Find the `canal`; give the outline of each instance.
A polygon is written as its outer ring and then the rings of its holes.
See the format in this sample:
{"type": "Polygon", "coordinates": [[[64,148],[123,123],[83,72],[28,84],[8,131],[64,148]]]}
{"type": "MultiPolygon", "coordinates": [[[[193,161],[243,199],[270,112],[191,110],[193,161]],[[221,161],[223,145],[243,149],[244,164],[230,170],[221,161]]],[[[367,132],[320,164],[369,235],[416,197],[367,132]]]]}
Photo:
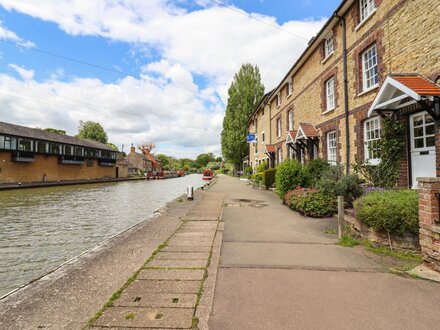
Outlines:
{"type": "Polygon", "coordinates": [[[203,185],[202,176],[195,174],[181,178],[153,181],[142,180],[113,183],[52,187],[4,191],[0,191],[0,296],[42,275],[66,261],[95,246],[107,239],[151,216],[156,210],[185,192],[187,186],[191,185],[196,188],[203,185]]]}

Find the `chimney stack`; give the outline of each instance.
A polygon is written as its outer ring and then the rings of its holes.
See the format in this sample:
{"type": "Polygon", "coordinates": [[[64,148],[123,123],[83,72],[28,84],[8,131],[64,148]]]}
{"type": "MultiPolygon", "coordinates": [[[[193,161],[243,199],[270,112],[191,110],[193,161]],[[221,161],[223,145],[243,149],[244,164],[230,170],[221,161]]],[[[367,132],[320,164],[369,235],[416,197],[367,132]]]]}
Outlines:
{"type": "Polygon", "coordinates": [[[132,143],[131,145],[131,149],[130,153],[135,153],[136,152],[136,148],[132,143]]]}

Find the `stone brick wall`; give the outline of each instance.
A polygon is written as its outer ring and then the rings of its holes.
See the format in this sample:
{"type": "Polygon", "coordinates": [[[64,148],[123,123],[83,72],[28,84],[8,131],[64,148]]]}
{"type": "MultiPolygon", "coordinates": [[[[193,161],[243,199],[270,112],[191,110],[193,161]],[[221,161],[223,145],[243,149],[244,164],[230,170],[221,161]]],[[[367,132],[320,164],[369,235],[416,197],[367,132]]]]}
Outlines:
{"type": "Polygon", "coordinates": [[[81,165],[76,165],[58,164],[58,156],[35,155],[35,162],[29,163],[11,162],[11,152],[0,152],[0,183],[31,182],[42,182],[44,176],[47,181],[80,180],[108,178],[116,178],[116,167],[99,166],[97,159],[92,160],[92,166],[88,166],[85,162],[81,165]]]}
{"type": "Polygon", "coordinates": [[[270,114],[271,110],[269,105],[263,103],[255,113],[252,119],[257,121],[257,126],[253,125],[251,120],[249,127],[249,132],[256,133],[258,138],[257,141],[258,146],[257,153],[255,151],[255,145],[252,143],[249,144],[249,161],[252,162],[252,166],[255,170],[258,165],[256,165],[259,160],[266,160],[267,156],[265,153],[265,144],[271,144],[270,140],[270,114]],[[262,141],[262,135],[263,131],[265,135],[265,142],[262,141]]]}
{"type": "MultiPolygon", "coordinates": [[[[440,2],[436,0],[376,0],[376,12],[360,25],[358,0],[346,12],[347,38],[347,56],[349,107],[350,163],[353,163],[357,155],[364,157],[363,142],[363,122],[366,118],[368,110],[386,76],[392,73],[418,73],[434,80],[440,73],[440,58],[438,15],[440,11],[440,2]],[[379,86],[367,91],[363,91],[360,55],[372,44],[376,44],[378,54],[379,86]]],[[[338,22],[332,28],[316,38],[316,48],[311,48],[304,61],[295,65],[270,100],[273,104],[271,120],[273,144],[285,142],[285,121],[289,109],[294,108],[294,129],[298,129],[299,123],[311,123],[320,129],[320,156],[326,158],[325,135],[329,126],[337,124],[338,134],[338,156],[341,162],[345,163],[347,146],[344,111],[344,93],[342,51],[342,27],[338,22]],[[334,74],[336,79],[336,108],[332,111],[326,112],[325,91],[325,80],[334,74]],[[335,42],[333,55],[323,60],[323,41],[332,30],[335,42]],[[279,115],[283,119],[283,133],[280,139],[276,137],[276,119],[279,115]],[[284,83],[293,77],[293,94],[287,97],[284,83]],[[280,108],[275,108],[275,95],[280,90],[282,100],[280,108]]],[[[409,161],[406,153],[402,164],[400,185],[405,186],[409,185],[408,174],[409,161]]],[[[284,152],[283,158],[287,160],[287,148],[283,148],[284,152]]],[[[440,174],[440,165],[437,170],[440,174]]]]}
{"type": "Polygon", "coordinates": [[[436,271],[440,271],[440,237],[439,198],[435,195],[440,193],[440,178],[418,178],[419,186],[419,220],[420,230],[419,232],[420,242],[423,259],[428,266],[436,271]]]}

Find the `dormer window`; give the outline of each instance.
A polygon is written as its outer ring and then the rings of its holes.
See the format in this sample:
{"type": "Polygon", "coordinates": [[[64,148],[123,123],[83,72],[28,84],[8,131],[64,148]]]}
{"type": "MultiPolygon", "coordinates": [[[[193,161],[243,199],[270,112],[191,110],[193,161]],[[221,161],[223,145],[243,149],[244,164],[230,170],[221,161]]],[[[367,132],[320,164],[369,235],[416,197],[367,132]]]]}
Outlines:
{"type": "Polygon", "coordinates": [[[360,22],[362,22],[368,18],[373,12],[375,8],[375,1],[373,0],[359,0],[360,12],[360,22]]]}
{"type": "Polygon", "coordinates": [[[325,46],[325,58],[326,58],[331,55],[334,51],[334,38],[333,33],[332,35],[325,39],[324,48],[325,46]]]}

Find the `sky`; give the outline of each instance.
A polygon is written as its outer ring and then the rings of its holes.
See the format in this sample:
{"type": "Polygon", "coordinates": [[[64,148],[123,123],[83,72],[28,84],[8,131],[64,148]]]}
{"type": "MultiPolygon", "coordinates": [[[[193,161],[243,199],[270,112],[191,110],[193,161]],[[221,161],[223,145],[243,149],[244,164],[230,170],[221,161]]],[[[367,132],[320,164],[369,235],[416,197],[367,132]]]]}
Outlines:
{"type": "Polygon", "coordinates": [[[316,34],[339,4],[339,0],[80,0],[0,0],[0,121],[33,127],[65,129],[69,135],[76,135],[79,121],[93,120],[102,124],[108,134],[110,142],[127,151],[131,144],[138,145],[145,141],[157,144],[155,152],[180,157],[195,158],[199,153],[210,152],[220,156],[220,136],[229,87],[235,74],[243,63],[258,65],[267,92],[276,86],[306,47],[308,40],[316,34]]]}

